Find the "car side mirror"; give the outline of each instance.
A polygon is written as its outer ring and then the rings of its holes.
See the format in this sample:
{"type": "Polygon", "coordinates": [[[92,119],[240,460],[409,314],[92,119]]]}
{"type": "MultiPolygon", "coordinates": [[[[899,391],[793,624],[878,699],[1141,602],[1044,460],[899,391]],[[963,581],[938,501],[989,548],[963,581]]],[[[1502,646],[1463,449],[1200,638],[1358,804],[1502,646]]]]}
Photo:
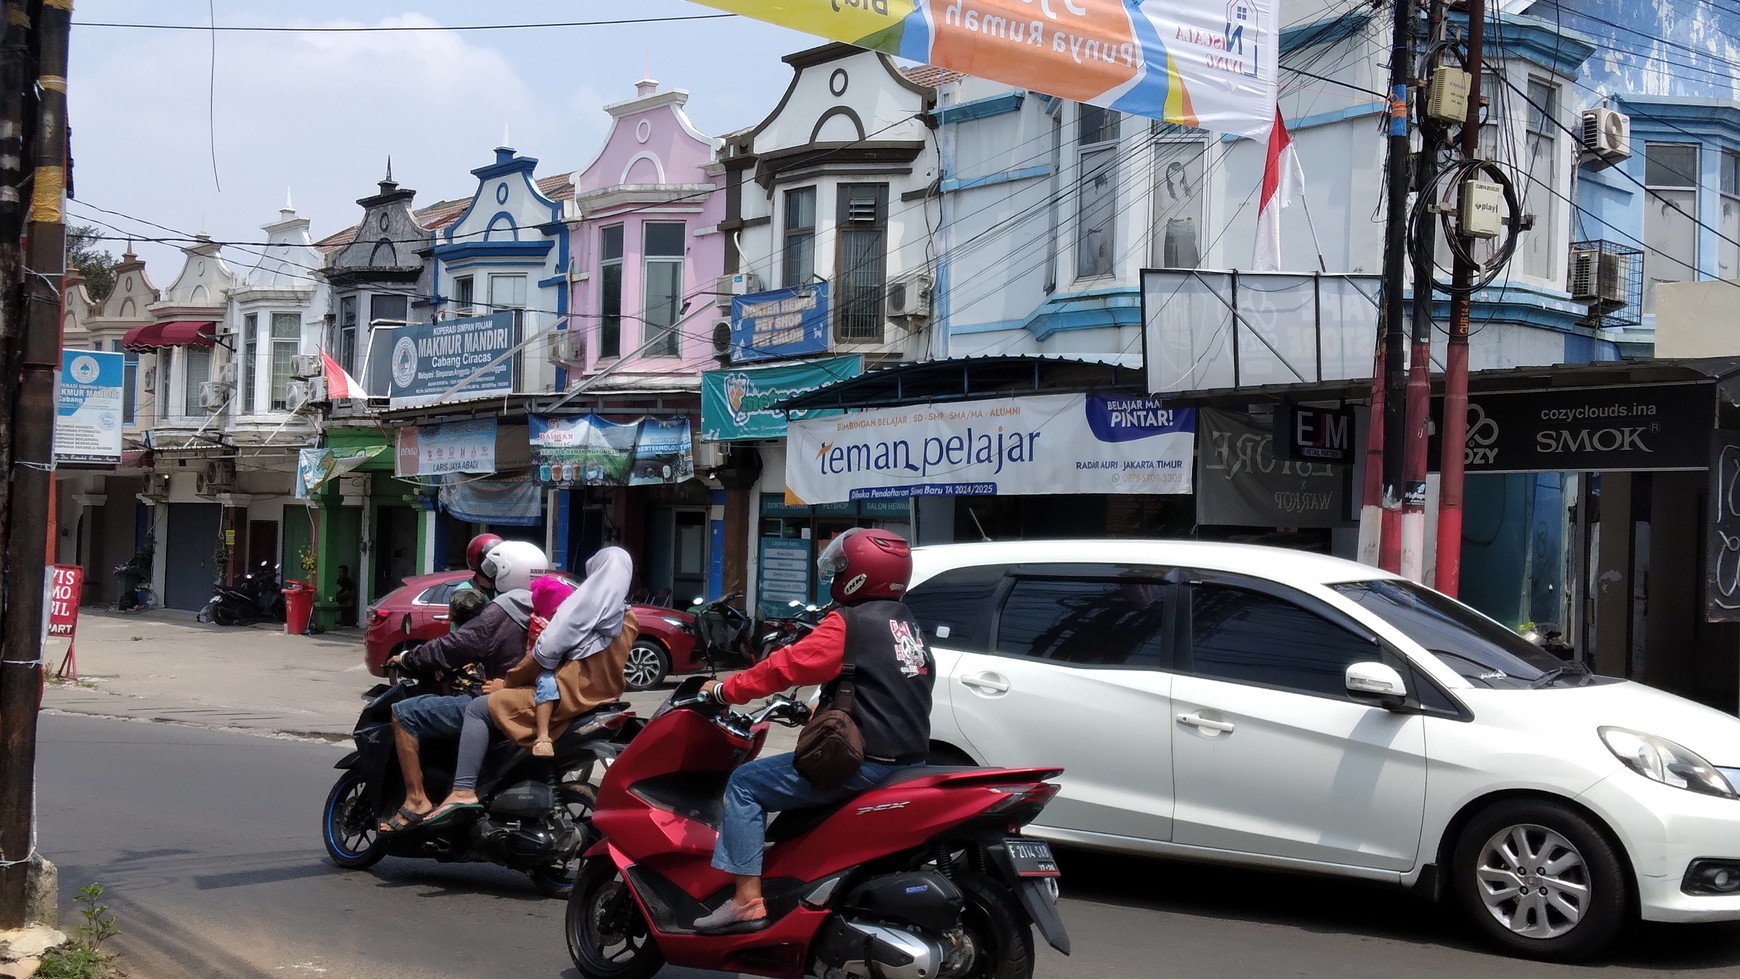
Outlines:
{"type": "Polygon", "coordinates": [[[1345,686],[1348,693],[1355,700],[1392,710],[1400,708],[1407,700],[1407,687],[1399,672],[1389,665],[1379,662],[1361,662],[1348,665],[1345,674],[1345,686]]]}

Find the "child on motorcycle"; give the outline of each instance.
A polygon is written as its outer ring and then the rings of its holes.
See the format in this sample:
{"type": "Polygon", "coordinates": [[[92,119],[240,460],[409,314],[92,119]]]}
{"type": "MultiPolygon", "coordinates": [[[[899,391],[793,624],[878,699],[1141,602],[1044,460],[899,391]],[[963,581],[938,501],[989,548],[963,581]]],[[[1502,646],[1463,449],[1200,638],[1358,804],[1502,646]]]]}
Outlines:
{"type": "MultiPolygon", "coordinates": [[[[573,593],[574,589],[561,579],[550,576],[535,578],[531,586],[533,614],[528,627],[527,653],[533,652],[539,638],[564,601],[573,593]]],[[[554,670],[546,667],[539,676],[535,684],[534,703],[536,739],[531,750],[534,757],[546,758],[554,756],[554,747],[548,731],[555,704],[560,698],[554,670]]]]}

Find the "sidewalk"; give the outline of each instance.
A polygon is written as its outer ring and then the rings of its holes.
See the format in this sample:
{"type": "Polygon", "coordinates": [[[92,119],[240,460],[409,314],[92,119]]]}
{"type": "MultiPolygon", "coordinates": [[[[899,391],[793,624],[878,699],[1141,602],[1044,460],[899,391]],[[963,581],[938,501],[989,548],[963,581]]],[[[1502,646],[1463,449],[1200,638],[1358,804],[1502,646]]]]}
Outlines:
{"type": "MultiPolygon", "coordinates": [[[[51,639],[43,654],[50,679],[43,698],[44,710],[161,723],[180,723],[261,735],[347,742],[361,708],[360,694],[381,681],[365,671],[361,630],[342,630],[318,636],[288,636],[280,625],[225,627],[195,621],[193,613],[161,610],[127,614],[88,608],[80,611],[76,650],[79,683],[54,683],[52,677],[66,651],[65,639],[51,639]]],[[[677,682],[672,678],[660,689],[624,697],[641,716],[651,716],[677,682]]],[[[768,753],[789,750],[795,743],[794,731],[776,725],[769,733],[768,753]]]]}

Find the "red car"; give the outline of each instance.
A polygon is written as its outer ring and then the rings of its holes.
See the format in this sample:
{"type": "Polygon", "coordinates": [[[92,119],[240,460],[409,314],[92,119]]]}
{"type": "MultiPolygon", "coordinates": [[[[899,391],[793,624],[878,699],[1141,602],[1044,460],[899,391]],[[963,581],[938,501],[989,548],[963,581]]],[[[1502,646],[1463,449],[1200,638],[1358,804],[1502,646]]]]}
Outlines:
{"type": "MultiPolygon", "coordinates": [[[[448,632],[448,602],[457,586],[471,577],[468,571],[447,571],[406,578],[403,585],[372,604],[365,621],[365,664],[371,675],[386,677],[385,663],[391,656],[448,632]]],[[[693,614],[665,607],[637,604],[632,606],[641,629],[624,668],[628,689],[638,691],[654,688],[669,675],[705,671],[706,663],[698,657],[693,614]]],[[[575,582],[576,578],[561,571],[553,573],[575,582]]]]}

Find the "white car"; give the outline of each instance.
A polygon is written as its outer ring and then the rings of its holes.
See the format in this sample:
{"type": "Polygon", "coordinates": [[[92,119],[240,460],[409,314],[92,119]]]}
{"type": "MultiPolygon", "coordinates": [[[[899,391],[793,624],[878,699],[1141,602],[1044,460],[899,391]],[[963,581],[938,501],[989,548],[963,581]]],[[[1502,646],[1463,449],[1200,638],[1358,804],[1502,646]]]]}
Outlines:
{"type": "Polygon", "coordinates": [[[1593,955],[1634,918],[1675,922],[1740,920],[1740,719],[1639,684],[1595,675],[1556,659],[1492,620],[1436,592],[1361,564],[1290,550],[1185,541],[1098,540],[943,545],[916,549],[908,603],[926,631],[937,662],[932,763],[1064,766],[1060,792],[1031,829],[1036,836],[1090,848],[1338,875],[1423,888],[1464,908],[1482,931],[1516,955],[1567,960],[1593,955]]]}

